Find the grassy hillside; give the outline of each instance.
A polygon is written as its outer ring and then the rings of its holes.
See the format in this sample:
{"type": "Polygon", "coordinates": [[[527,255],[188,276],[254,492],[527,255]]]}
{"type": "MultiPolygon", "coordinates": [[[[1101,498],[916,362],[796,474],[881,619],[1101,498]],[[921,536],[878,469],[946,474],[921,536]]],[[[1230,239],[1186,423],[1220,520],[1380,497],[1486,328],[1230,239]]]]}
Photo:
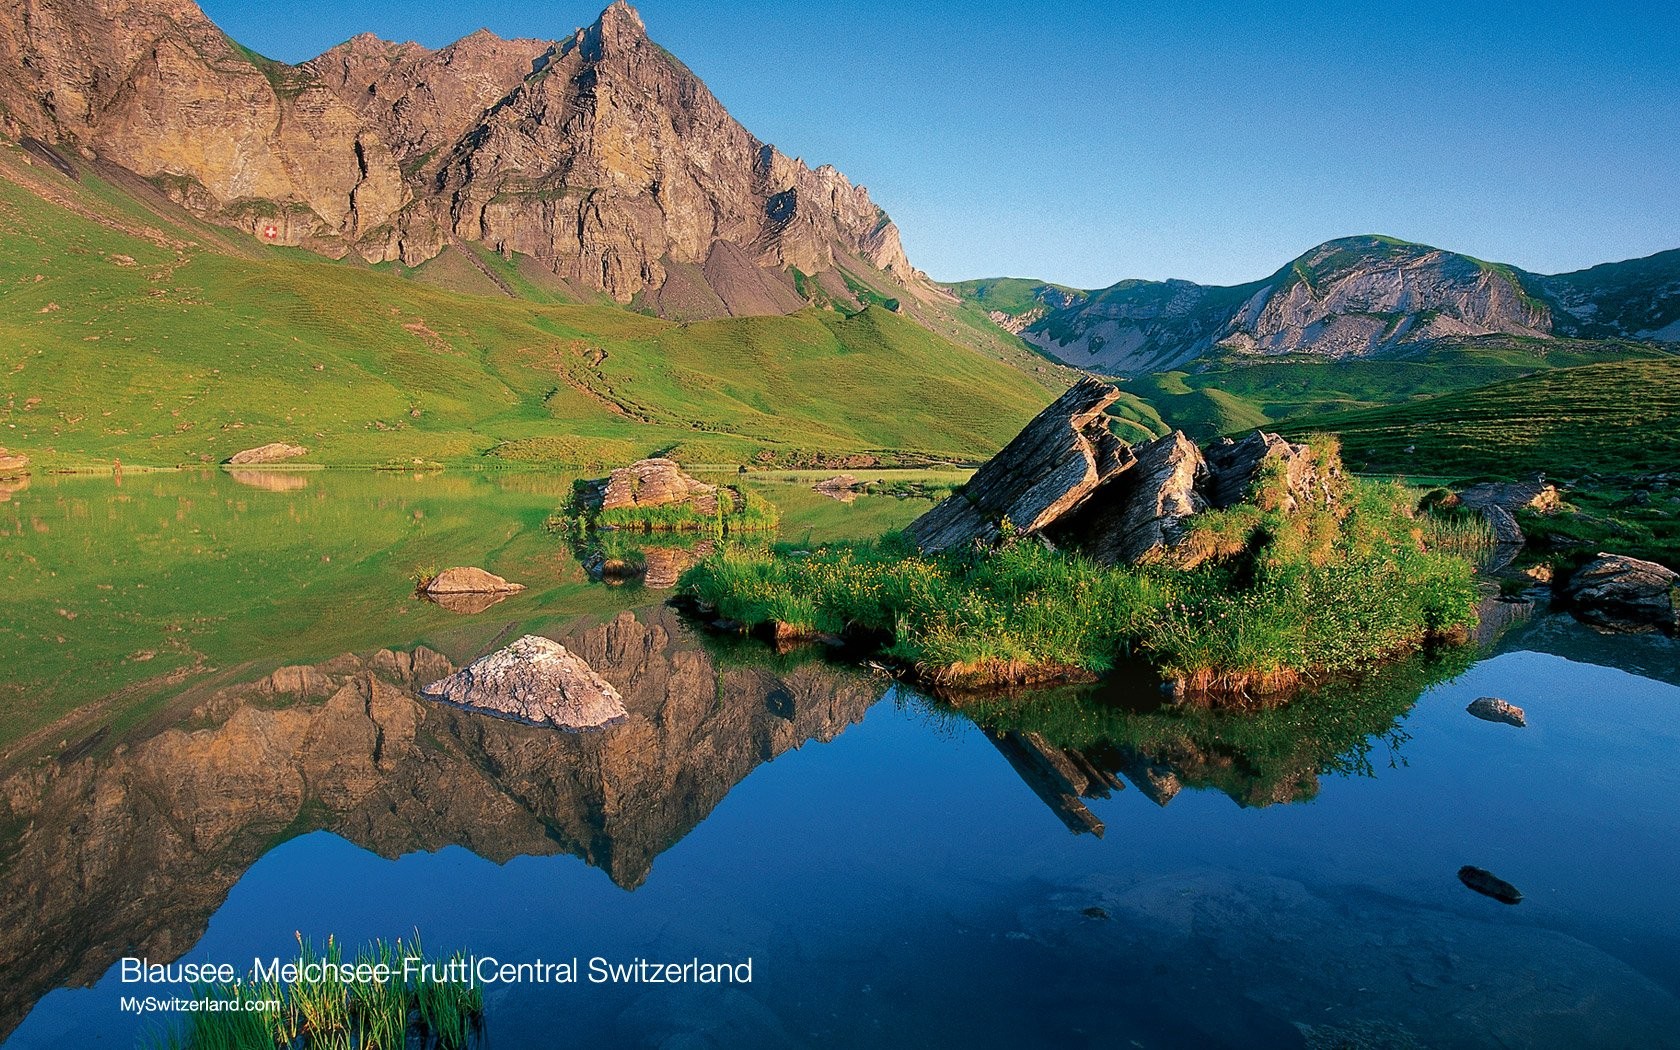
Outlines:
{"type": "MultiPolygon", "coordinates": [[[[130,465],[216,462],[241,449],[279,440],[304,444],[312,462],[336,464],[466,460],[487,454],[595,465],[660,450],[712,462],[791,461],[810,453],[891,452],[957,458],[981,457],[1004,443],[1050,397],[1057,380],[965,349],[888,310],[872,307],[854,315],[812,309],[788,317],[733,319],[681,326],[610,307],[473,295],[295,251],[246,245],[85,172],[78,184],[0,144],[0,443],[24,451],[46,468],[122,460],[130,465]]],[[[500,275],[512,285],[522,276],[510,268],[500,275]]]]}
{"type": "Polygon", "coordinates": [[[1326,431],[1342,435],[1346,461],[1356,469],[1431,476],[1524,475],[1540,472],[1564,479],[1590,473],[1628,475],[1675,470],[1680,461],[1680,359],[1666,358],[1595,364],[1544,372],[1422,401],[1381,408],[1311,417],[1290,425],[1293,432],[1326,431]]]}
{"type": "Polygon", "coordinates": [[[1167,372],[1122,381],[1122,387],[1150,405],[1164,421],[1202,439],[1262,426],[1287,427],[1325,415],[1420,401],[1554,369],[1617,360],[1664,360],[1672,356],[1647,344],[1622,341],[1598,342],[1522,339],[1495,336],[1436,346],[1414,359],[1327,361],[1321,358],[1230,359],[1199,372],[1167,372]]]}

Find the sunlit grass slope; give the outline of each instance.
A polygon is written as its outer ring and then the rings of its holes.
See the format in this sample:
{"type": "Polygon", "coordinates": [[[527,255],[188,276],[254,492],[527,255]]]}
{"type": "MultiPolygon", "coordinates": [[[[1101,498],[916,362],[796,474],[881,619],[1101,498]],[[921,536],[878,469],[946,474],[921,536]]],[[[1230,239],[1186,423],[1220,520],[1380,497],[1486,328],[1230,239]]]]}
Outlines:
{"type": "Polygon", "coordinates": [[[18,149],[0,148],[0,444],[27,452],[42,468],[104,462],[163,464],[217,462],[239,450],[277,440],[306,445],[312,462],[343,465],[467,460],[494,450],[518,458],[596,464],[661,450],[715,462],[792,461],[801,453],[890,452],[970,459],[994,452],[1051,396],[1044,379],[954,344],[887,310],[873,307],[855,315],[813,309],[788,317],[733,319],[681,326],[601,305],[569,305],[465,294],[285,249],[256,250],[164,210],[145,208],[90,172],[78,183],[22,161],[18,149]]]}

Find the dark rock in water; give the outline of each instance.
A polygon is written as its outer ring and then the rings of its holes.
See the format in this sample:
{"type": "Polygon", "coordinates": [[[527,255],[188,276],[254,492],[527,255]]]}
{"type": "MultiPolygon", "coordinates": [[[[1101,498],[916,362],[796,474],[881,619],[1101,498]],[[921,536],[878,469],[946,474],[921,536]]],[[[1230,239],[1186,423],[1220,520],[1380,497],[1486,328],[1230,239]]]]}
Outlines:
{"type": "Polygon", "coordinates": [[[1483,720],[1507,724],[1518,727],[1526,727],[1525,713],[1522,709],[1500,698],[1490,697],[1480,697],[1467,706],[1468,713],[1483,720]]]}
{"type": "Polygon", "coordinates": [[[1575,572],[1566,585],[1564,593],[1578,619],[1593,625],[1622,631],[1637,632],[1658,629],[1674,635],[1680,628],[1680,609],[1676,595],[1680,585],[1680,575],[1657,563],[1619,555],[1600,553],[1595,560],[1575,572]]]}
{"type": "Polygon", "coordinates": [[[1109,912],[1105,909],[1099,906],[1090,906],[1082,909],[1082,914],[1087,918],[1095,920],[1106,920],[1110,918],[1109,912]]]}
{"type": "Polygon", "coordinates": [[[1459,869],[1458,877],[1468,888],[1506,904],[1515,905],[1523,900],[1523,894],[1512,885],[1489,872],[1478,867],[1467,865],[1459,869]]]}
{"type": "Polygon", "coordinates": [[[1197,487],[1209,477],[1206,463],[1198,447],[1179,431],[1139,447],[1136,465],[1114,484],[1099,491],[1082,510],[1052,532],[1052,539],[1078,547],[1101,563],[1111,565],[1159,561],[1180,542],[1187,529],[1186,520],[1209,507],[1197,487]]]}
{"type": "Polygon", "coordinates": [[[1000,535],[999,523],[1006,518],[1021,532],[1036,532],[1050,526],[1089,497],[1091,493],[1131,466],[1135,458],[1128,447],[1110,432],[1104,410],[1121,396],[1117,388],[1088,378],[1080,381],[1031,421],[1003,450],[982,466],[964,488],[912,523],[907,531],[921,549],[931,551],[966,545],[976,540],[993,543],[1000,535]]]}
{"type": "Polygon", "coordinates": [[[573,730],[594,729],[625,719],[627,714],[621,695],[580,658],[555,641],[537,636],[524,636],[506,648],[482,658],[449,677],[424,687],[422,695],[473,710],[535,724],[573,730]]]}

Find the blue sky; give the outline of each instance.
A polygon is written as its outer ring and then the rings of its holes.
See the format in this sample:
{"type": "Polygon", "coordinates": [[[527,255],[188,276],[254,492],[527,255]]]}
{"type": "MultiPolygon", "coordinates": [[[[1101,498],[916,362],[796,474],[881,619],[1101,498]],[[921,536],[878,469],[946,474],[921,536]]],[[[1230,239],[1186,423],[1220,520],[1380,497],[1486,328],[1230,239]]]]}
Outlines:
{"type": "MultiPolygon", "coordinates": [[[[1546,273],[1680,247],[1680,4],[1308,3],[928,3],[845,0],[711,2],[648,0],[637,5],[654,38],[683,59],[753,133],[814,164],[832,163],[860,183],[898,220],[911,260],[941,280],[1016,274],[1096,288],[1130,276],[1235,283],[1264,276],[1310,246],[1336,236],[1379,231],[1546,273]]],[[[301,61],[362,30],[437,47],[484,25],[503,36],[561,37],[597,16],[600,3],[462,0],[452,3],[202,0],[205,11],[239,41],[279,59],[301,61]]]]}

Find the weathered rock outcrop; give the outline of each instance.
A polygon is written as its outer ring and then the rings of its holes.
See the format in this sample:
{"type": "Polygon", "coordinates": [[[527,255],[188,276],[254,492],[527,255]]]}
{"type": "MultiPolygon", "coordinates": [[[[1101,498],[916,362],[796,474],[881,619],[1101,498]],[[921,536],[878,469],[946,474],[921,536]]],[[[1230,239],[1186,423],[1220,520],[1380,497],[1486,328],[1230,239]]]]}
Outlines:
{"type": "Polygon", "coordinates": [[[621,0],[563,41],[502,40],[483,30],[438,51],[359,36],[298,67],[264,58],[234,43],[189,0],[12,0],[0,6],[0,136],[41,140],[67,168],[95,157],[135,172],[199,215],[244,231],[261,241],[415,265],[470,241],[627,304],[640,294],[657,309],[666,283],[692,284],[694,295],[671,294],[674,311],[685,316],[789,312],[807,304],[787,271],[796,267],[841,300],[853,300],[841,269],[929,298],[935,290],[906,260],[896,227],[866,193],[831,167],[810,168],[756,139],[731,117],[694,74],[648,38],[639,16],[621,0]]]}
{"type": "Polygon", "coordinates": [[[281,442],[275,442],[256,448],[241,451],[229,458],[228,464],[236,466],[245,466],[277,463],[303,456],[308,453],[308,448],[281,442]]]}
{"type": "Polygon", "coordinates": [[[427,581],[424,590],[428,595],[471,595],[516,593],[525,590],[524,585],[510,582],[499,576],[477,567],[453,567],[440,572],[427,581]]]}
{"type": "Polygon", "coordinates": [[[1059,542],[1075,546],[1104,564],[1144,564],[1160,561],[1183,540],[1188,519],[1210,506],[1198,488],[1207,486],[1213,478],[1198,446],[1179,431],[1137,447],[1135,464],[1114,483],[1100,490],[1078,513],[1055,525],[1050,535],[1059,542]]]}
{"type": "Polygon", "coordinates": [[[449,677],[424,687],[422,695],[472,710],[568,730],[595,729],[624,720],[626,713],[620,693],[560,643],[538,636],[525,636],[503,649],[482,658],[449,677]]]}
{"type": "Polygon", "coordinates": [[[20,453],[13,453],[4,447],[0,447],[0,478],[17,478],[27,473],[30,462],[29,456],[20,453]]]}
{"type": "Polygon", "coordinates": [[[1496,506],[1513,515],[1525,510],[1543,514],[1555,513],[1561,506],[1561,496],[1556,486],[1539,479],[1527,481],[1503,483],[1497,482],[1482,483],[1465,488],[1457,494],[1461,506],[1478,512],[1489,506],[1496,506]]]}
{"type": "Polygon", "coordinates": [[[1636,632],[1657,629],[1673,634],[1680,630],[1680,575],[1657,563],[1614,554],[1600,553],[1594,560],[1576,571],[1567,582],[1564,593],[1576,617],[1590,624],[1615,630],[1636,632]]]}
{"type": "Polygon", "coordinates": [[[718,506],[718,490],[716,486],[700,481],[685,473],[675,461],[663,458],[649,458],[611,472],[601,497],[601,511],[686,505],[703,514],[716,514],[718,506]]]}
{"type": "Polygon", "coordinates": [[[1179,431],[1132,448],[1113,435],[1105,409],[1120,396],[1114,387],[1086,378],[1050,405],[998,454],[980,468],[962,492],[951,496],[911,524],[906,531],[924,552],[976,543],[991,544],[1003,537],[1006,519],[1018,534],[1039,537],[1054,545],[1073,547],[1105,564],[1141,564],[1167,559],[1189,568],[1223,552],[1191,548],[1184,543],[1196,514],[1254,500],[1266,510],[1286,512],[1331,506],[1341,468],[1332,455],[1322,465],[1306,446],[1292,444],[1275,435],[1257,432],[1237,442],[1226,438],[1205,452],[1179,431]]]}
{"type": "Polygon", "coordinates": [[[1032,420],[1022,432],[977,471],[964,488],[912,523],[906,531],[923,550],[939,550],[975,542],[995,542],[1005,519],[1021,532],[1032,533],[1045,529],[1077,507],[1102,485],[1130,467],[1137,457],[1110,430],[1104,410],[1120,397],[1117,388],[1088,378],[1080,381],[1032,420]]]}

